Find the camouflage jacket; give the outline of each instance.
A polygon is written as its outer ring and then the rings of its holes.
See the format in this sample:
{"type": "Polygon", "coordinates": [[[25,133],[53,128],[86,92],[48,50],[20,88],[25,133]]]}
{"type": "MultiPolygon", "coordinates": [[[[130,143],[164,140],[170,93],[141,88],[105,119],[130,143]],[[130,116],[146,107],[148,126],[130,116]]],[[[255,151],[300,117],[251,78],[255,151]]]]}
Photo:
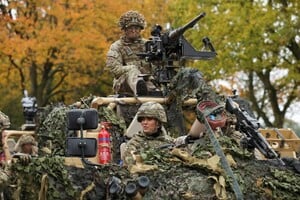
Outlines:
{"type": "Polygon", "coordinates": [[[0,167],[0,192],[2,192],[4,188],[8,185],[8,172],[7,168],[4,168],[0,167]]]}
{"type": "Polygon", "coordinates": [[[106,66],[107,66],[114,77],[114,87],[115,91],[119,89],[115,85],[119,84],[123,84],[126,79],[127,73],[130,73],[130,70],[133,69],[139,70],[140,74],[151,74],[151,64],[146,62],[135,54],[140,53],[145,51],[145,44],[146,40],[142,38],[133,43],[124,41],[124,37],[122,37],[112,44],[107,54],[106,66]]]}
{"type": "Polygon", "coordinates": [[[10,121],[9,117],[2,112],[0,110],[0,130],[6,129],[10,127],[10,121]]]}
{"type": "Polygon", "coordinates": [[[174,143],[174,139],[169,136],[166,132],[162,131],[161,130],[158,136],[148,136],[143,133],[144,132],[139,132],[132,137],[128,142],[124,153],[124,164],[128,166],[135,164],[135,155],[138,155],[145,150],[157,148],[165,144],[167,144],[174,143]]]}

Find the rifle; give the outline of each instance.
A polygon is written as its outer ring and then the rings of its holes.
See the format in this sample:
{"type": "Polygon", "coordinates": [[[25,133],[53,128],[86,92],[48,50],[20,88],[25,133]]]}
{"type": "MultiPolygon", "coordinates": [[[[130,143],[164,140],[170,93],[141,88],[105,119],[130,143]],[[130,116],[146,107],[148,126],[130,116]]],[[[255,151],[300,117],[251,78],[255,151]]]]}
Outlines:
{"type": "Polygon", "coordinates": [[[251,149],[257,148],[266,158],[271,159],[277,159],[282,165],[286,165],[285,164],[280,158],[276,152],[275,152],[267,141],[258,130],[260,127],[260,123],[254,118],[249,115],[246,111],[241,109],[235,104],[233,99],[231,97],[227,97],[226,102],[226,106],[225,106],[227,111],[235,115],[237,119],[236,126],[236,130],[240,131],[244,136],[244,138],[242,138],[241,142],[246,148],[251,149]]]}
{"type": "Polygon", "coordinates": [[[185,25],[174,30],[162,33],[162,27],[159,25],[155,25],[152,30],[150,39],[145,43],[145,52],[139,53],[137,55],[142,58],[146,61],[154,64],[156,68],[153,73],[154,81],[158,86],[163,86],[165,91],[163,91],[164,95],[168,95],[168,90],[167,85],[177,73],[173,64],[174,61],[182,61],[188,59],[202,60],[215,58],[216,54],[215,50],[209,39],[206,37],[201,41],[204,43],[204,47],[210,49],[210,51],[199,51],[195,50],[191,44],[185,39],[183,35],[187,30],[191,28],[202,18],[207,14],[202,13],[196,17],[185,25]]]}

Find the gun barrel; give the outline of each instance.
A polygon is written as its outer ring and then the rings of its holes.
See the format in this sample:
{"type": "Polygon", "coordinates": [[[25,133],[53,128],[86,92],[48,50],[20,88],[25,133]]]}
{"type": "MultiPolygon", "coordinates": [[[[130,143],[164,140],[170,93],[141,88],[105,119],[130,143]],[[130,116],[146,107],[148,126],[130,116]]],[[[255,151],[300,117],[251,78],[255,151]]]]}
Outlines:
{"type": "Polygon", "coordinates": [[[189,22],[183,26],[176,29],[170,32],[168,36],[169,36],[170,39],[175,39],[179,37],[181,35],[187,30],[190,28],[191,28],[202,18],[207,14],[204,12],[202,13],[189,22]]]}

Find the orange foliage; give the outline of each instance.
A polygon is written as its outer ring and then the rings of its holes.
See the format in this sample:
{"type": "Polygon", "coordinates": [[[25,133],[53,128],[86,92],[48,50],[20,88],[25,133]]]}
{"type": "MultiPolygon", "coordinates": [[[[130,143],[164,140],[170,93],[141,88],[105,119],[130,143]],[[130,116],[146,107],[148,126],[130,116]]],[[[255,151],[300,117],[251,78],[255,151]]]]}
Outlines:
{"type": "MultiPolygon", "coordinates": [[[[0,80],[2,84],[7,84],[13,81],[18,84],[12,90],[20,91],[24,89],[29,90],[30,94],[37,97],[39,105],[44,105],[52,101],[63,100],[67,103],[72,103],[78,98],[89,93],[100,94],[107,94],[111,92],[112,80],[105,70],[105,63],[106,53],[111,43],[120,37],[121,32],[118,26],[118,21],[121,14],[129,10],[137,10],[144,14],[148,22],[156,23],[165,22],[167,6],[166,1],[160,1],[156,0],[152,1],[143,0],[135,1],[127,1],[123,0],[115,1],[93,1],[87,0],[73,1],[28,0],[24,1],[15,1],[9,4],[8,9],[17,9],[17,16],[16,20],[11,19],[8,15],[0,15],[1,19],[0,26],[5,28],[0,30],[0,52],[1,68],[2,70],[0,76],[5,78],[0,80]]],[[[145,36],[149,36],[150,25],[144,32],[145,36]]]]}

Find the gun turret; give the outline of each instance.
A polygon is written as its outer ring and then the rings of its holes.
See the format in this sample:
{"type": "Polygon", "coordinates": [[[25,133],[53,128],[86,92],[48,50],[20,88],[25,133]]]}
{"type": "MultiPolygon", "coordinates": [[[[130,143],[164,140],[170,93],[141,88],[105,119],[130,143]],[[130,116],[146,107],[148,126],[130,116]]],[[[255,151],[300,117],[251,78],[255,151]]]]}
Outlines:
{"type": "MultiPolygon", "coordinates": [[[[214,48],[208,37],[205,37],[202,41],[204,44],[204,50],[200,51],[195,50],[193,46],[185,39],[183,35],[186,31],[194,26],[199,20],[203,18],[206,14],[204,12],[199,15],[183,26],[171,31],[167,31],[164,34],[161,26],[157,24],[152,28],[151,32],[151,36],[149,40],[145,43],[145,52],[138,53],[137,55],[145,59],[145,61],[155,64],[155,70],[153,74],[155,81],[156,85],[162,85],[166,86],[177,73],[176,68],[180,67],[182,66],[174,66],[173,63],[175,61],[180,61],[179,65],[183,64],[182,60],[183,61],[187,59],[202,60],[212,59],[217,55],[214,48]]],[[[167,94],[169,92],[163,92],[167,94]]]]}
{"type": "Polygon", "coordinates": [[[162,27],[157,24],[152,28],[151,34],[151,38],[146,42],[145,47],[145,52],[138,53],[137,55],[143,58],[148,62],[157,61],[162,61],[163,65],[169,64],[170,61],[177,61],[185,59],[194,59],[198,60],[205,59],[213,59],[216,55],[215,49],[214,49],[210,40],[206,37],[203,39],[204,47],[209,47],[210,51],[196,51],[189,42],[185,39],[183,35],[187,30],[191,28],[202,18],[207,14],[202,13],[196,17],[192,20],[183,26],[176,29],[170,32],[162,33],[162,27]]]}

